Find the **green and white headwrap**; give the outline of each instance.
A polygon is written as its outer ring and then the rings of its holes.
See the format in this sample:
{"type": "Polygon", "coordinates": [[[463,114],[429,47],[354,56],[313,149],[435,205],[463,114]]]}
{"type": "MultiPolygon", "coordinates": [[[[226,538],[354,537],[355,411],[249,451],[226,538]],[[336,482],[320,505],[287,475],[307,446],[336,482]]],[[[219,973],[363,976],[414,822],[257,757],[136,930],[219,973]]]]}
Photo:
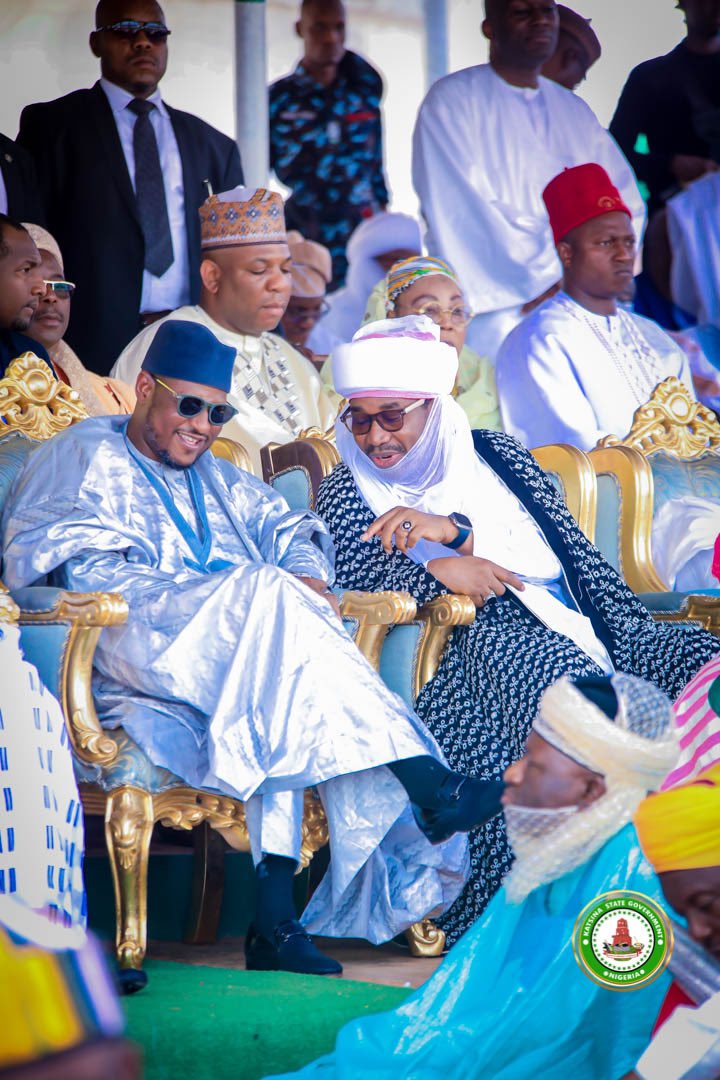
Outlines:
{"type": "Polygon", "coordinates": [[[440,259],[427,256],[416,256],[396,262],[387,275],[387,281],[385,299],[385,305],[388,312],[393,310],[397,296],[423,276],[443,276],[452,280],[462,293],[462,288],[453,270],[449,264],[440,259]]]}

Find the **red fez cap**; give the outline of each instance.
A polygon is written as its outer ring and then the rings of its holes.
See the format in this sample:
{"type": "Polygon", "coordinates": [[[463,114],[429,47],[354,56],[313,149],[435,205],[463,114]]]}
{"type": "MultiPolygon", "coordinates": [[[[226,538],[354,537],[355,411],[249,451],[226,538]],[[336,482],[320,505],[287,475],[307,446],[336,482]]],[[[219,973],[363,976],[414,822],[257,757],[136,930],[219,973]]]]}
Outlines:
{"type": "Polygon", "coordinates": [[[561,241],[575,228],[599,216],[613,212],[622,212],[632,218],[631,212],[624,202],[618,190],[612,183],[606,171],[598,164],[588,163],[571,168],[567,168],[548,183],[542,194],[549,217],[555,243],[561,241]]]}

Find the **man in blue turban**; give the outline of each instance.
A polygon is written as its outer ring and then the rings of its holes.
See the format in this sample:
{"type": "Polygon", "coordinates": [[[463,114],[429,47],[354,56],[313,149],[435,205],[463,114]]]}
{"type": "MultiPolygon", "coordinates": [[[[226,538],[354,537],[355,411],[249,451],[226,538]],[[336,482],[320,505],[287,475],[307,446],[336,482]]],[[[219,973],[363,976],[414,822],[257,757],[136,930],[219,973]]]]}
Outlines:
{"type": "Polygon", "coordinates": [[[291,881],[299,860],[304,788],[317,785],[330,825],[332,857],[329,870],[302,918],[306,929],[332,936],[364,936],[375,942],[386,940],[430,913],[445,910],[462,889],[468,862],[464,832],[498,813],[501,782],[472,779],[449,771],[435,742],[411,710],[383,684],[342,629],[333,592],[333,551],[326,527],[313,513],[291,512],[283,499],[259,480],[206,452],[234,410],[227,400],[235,353],[201,325],[172,319],[159,328],[136,382],[137,405],[132,416],[90,418],[48,441],[32,455],[7,504],[3,522],[5,578],[10,587],[26,586],[45,576],[66,589],[121,591],[130,606],[127,624],[104,630],[95,655],[95,694],[99,714],[106,727],[122,726],[154,762],[190,784],[244,800],[258,884],[257,918],[246,944],[248,967],[337,974],[341,966],[319,952],[294,915],[291,881]]]}

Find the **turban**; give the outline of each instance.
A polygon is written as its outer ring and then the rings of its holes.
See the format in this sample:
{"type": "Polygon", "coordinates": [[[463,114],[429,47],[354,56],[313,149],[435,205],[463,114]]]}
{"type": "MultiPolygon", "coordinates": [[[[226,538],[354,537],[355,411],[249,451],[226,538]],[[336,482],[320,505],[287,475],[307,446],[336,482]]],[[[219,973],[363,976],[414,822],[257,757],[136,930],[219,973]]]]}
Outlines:
{"type": "Polygon", "coordinates": [[[720,866],[720,765],[714,765],[691,782],[648,797],[639,806],[634,820],[642,849],[657,873],[720,866]]]}
{"type": "Polygon", "coordinates": [[[62,274],[65,274],[62,255],[58,243],[48,231],[38,225],[30,223],[22,223],[25,228],[38,249],[45,251],[54,256],[58,263],[62,274]]]}
{"type": "Polygon", "coordinates": [[[368,323],[355,334],[351,343],[338,346],[332,356],[333,383],[338,393],[345,397],[381,397],[428,398],[451,394],[456,378],[458,361],[456,349],[439,341],[439,327],[426,316],[413,315],[402,318],[368,323]]]}
{"type": "Polygon", "coordinates": [[[666,695],[650,683],[629,675],[617,674],[608,680],[577,680],[576,685],[567,677],[559,679],[544,692],[533,727],[546,741],[585,767],[617,783],[649,791],[659,788],[667,774],[677,762],[678,750],[672,706],[666,695]],[[611,721],[602,682],[616,693],[618,704],[616,718],[611,721]]]}
{"type": "Polygon", "coordinates": [[[508,898],[516,903],[540,885],[556,879],[581,865],[629,823],[648,790],[657,789],[678,758],[672,707],[666,695],[649,683],[629,675],[615,674],[609,679],[559,679],[544,691],[532,729],[558,750],[591,771],[604,775],[605,792],[587,806],[555,809],[508,806],[505,812],[509,839],[517,859],[504,883],[508,898]]]}
{"type": "Polygon", "coordinates": [[[210,196],[199,209],[201,228],[201,250],[266,243],[287,243],[283,201],[280,195],[262,188],[252,188],[240,186],[230,191],[210,196]]]}
{"type": "Polygon", "coordinates": [[[391,310],[397,296],[408,288],[423,276],[445,276],[455,283],[462,293],[462,289],[452,268],[443,260],[432,257],[418,256],[400,261],[394,264],[387,277],[386,294],[386,306],[391,310]]]}
{"type": "Polygon", "coordinates": [[[230,388],[236,353],[234,349],[220,342],[209,329],[199,324],[183,320],[169,319],[160,325],[148,349],[141,368],[151,374],[195,383],[227,392],[230,388]]]}
{"type": "Polygon", "coordinates": [[[292,231],[286,236],[292,260],[292,296],[302,298],[321,298],[325,296],[327,286],[332,278],[332,259],[329,250],[321,244],[305,239],[298,231],[292,231]]]}
{"type": "Polygon", "coordinates": [[[596,34],[591,27],[591,20],[583,17],[571,9],[559,3],[558,7],[560,31],[575,39],[587,54],[589,62],[588,66],[592,66],[601,56],[601,46],[596,34]]]}
{"type": "Polygon", "coordinates": [[[632,214],[606,172],[600,165],[590,163],[568,168],[550,181],[542,193],[549,217],[555,243],[560,242],[575,228],[595,218],[611,212],[622,212],[632,218],[632,214]]]}

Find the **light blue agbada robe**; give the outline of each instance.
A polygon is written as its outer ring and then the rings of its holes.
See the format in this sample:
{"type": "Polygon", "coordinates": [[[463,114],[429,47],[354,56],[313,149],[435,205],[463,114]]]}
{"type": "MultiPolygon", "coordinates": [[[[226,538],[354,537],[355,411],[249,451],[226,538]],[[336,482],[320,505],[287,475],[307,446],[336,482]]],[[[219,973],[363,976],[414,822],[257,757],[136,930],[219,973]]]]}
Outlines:
{"type": "Polygon", "coordinates": [[[325,601],[293,576],[301,573],[332,581],[332,546],[324,524],[313,514],[289,511],[286,502],[262,482],[205,452],[191,470],[174,470],[141,456],[126,438],[127,418],[105,417],[83,421],[35,450],[9,497],[3,519],[5,580],[10,587],[24,586],[49,575],[54,583],[73,589],[118,591],[131,609],[126,625],[102,631],[95,657],[94,687],[99,715],[107,728],[122,725],[156,764],[170,770],[191,785],[213,789],[247,801],[248,824],[255,860],[265,852],[299,857],[303,788],[319,784],[332,834],[332,866],[303,917],[312,932],[385,940],[429,913],[446,909],[459,893],[467,872],[467,843],[461,836],[433,848],[415,825],[404,789],[383,763],[420,754],[442,757],[432,737],[400,698],[390,692],[360,654],[325,601]]]}
{"type": "Polygon", "coordinates": [[[534,890],[522,904],[510,904],[501,888],[481,918],[460,940],[431,979],[396,1010],[352,1021],[338,1033],[335,1051],[292,1076],[322,1080],[355,1080],[369,1076],[376,1080],[590,1080],[619,1080],[633,1067],[649,1043],[651,1031],[671,978],[666,973],[644,988],[623,993],[600,987],[583,974],[573,955],[572,932],[578,915],[597,895],[616,888],[640,892],[662,903],[659,882],[639,849],[633,826],[629,823],[583,866],[552,883],[534,890]]]}

